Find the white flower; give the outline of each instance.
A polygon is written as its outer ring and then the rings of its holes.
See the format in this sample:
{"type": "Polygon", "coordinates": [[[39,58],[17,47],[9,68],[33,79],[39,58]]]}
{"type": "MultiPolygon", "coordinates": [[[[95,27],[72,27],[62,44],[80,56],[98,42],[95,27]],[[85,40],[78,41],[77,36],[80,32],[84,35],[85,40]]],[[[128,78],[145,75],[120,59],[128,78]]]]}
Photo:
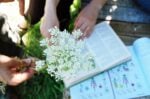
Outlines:
{"type": "Polygon", "coordinates": [[[36,63],[36,68],[34,68],[38,71],[42,70],[44,68],[45,62],[46,61],[38,60],[40,61],[36,61],[35,65],[36,63]]]}
{"type": "Polygon", "coordinates": [[[46,37],[46,39],[42,39],[40,42],[40,46],[48,46],[48,42],[47,44],[48,40],[46,37]]]}
{"type": "Polygon", "coordinates": [[[77,39],[83,34],[79,29],[72,32],[74,38],[77,39]]]}
{"type": "Polygon", "coordinates": [[[36,70],[39,71],[45,69],[49,75],[54,76],[57,80],[65,78],[75,77],[79,75],[76,73],[80,73],[87,72],[93,68],[94,68],[95,64],[93,59],[91,53],[87,51],[85,53],[85,44],[83,40],[77,40],[82,34],[80,30],[74,31],[72,34],[65,30],[66,31],[61,31],[56,27],[49,29],[49,31],[51,34],[52,35],[51,38],[42,40],[40,45],[43,46],[44,46],[45,50],[43,52],[46,58],[44,59],[46,60],[38,61],[36,63],[36,70]],[[49,43],[53,44],[50,47],[49,43]]]}

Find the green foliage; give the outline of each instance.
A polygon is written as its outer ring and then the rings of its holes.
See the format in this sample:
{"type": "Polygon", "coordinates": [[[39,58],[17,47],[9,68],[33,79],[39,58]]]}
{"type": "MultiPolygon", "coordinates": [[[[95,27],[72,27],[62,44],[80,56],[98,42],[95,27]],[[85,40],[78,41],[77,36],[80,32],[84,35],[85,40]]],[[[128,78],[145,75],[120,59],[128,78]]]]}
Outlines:
{"type": "MultiPolygon", "coordinates": [[[[61,99],[64,87],[63,83],[60,81],[61,82],[56,82],[55,79],[55,77],[51,77],[50,75],[43,71],[43,72],[39,74],[35,74],[34,77],[33,77],[29,80],[16,87],[15,89],[20,97],[19,99],[61,99]]],[[[39,42],[42,38],[39,27],[40,26],[40,22],[36,24],[35,25],[30,27],[30,28],[27,32],[22,38],[24,45],[25,56],[30,56],[35,57],[41,59],[45,58],[44,57],[43,54],[43,50],[40,46],[39,42]]]]}
{"type": "MultiPolygon", "coordinates": [[[[64,84],[60,81],[61,82],[56,82],[54,78],[56,77],[51,77],[51,76],[44,72],[42,72],[42,73],[34,75],[31,79],[21,84],[15,88],[15,89],[20,97],[19,99],[62,99],[62,95],[64,88],[64,84]]],[[[22,38],[22,40],[25,46],[24,48],[25,54],[25,56],[30,56],[35,57],[41,59],[43,59],[44,58],[43,53],[43,49],[40,47],[39,42],[42,38],[39,27],[40,26],[40,22],[36,24],[35,25],[30,27],[30,28],[27,32],[22,38]]],[[[81,0],[74,0],[74,1],[71,8],[70,6],[70,13],[71,17],[70,24],[68,30],[71,31],[74,27],[74,21],[79,12],[79,11],[81,7],[81,0]]]]}
{"type": "Polygon", "coordinates": [[[43,52],[42,54],[43,50],[40,46],[39,42],[42,38],[42,35],[41,35],[39,27],[40,27],[40,22],[36,24],[35,25],[30,27],[30,28],[25,34],[24,36],[23,34],[22,40],[25,46],[24,49],[26,56],[30,56],[39,58],[39,59],[43,58],[43,52]]]}
{"type": "Polygon", "coordinates": [[[73,3],[70,7],[70,12],[71,18],[76,17],[78,14],[81,7],[81,0],[73,0],[73,3]]]}
{"type": "Polygon", "coordinates": [[[70,23],[68,29],[70,32],[72,31],[74,27],[74,23],[77,16],[81,8],[81,0],[73,0],[73,3],[70,7],[70,14],[71,18],[70,23]]]}
{"type": "Polygon", "coordinates": [[[19,96],[20,94],[21,99],[60,99],[62,98],[62,94],[64,87],[62,82],[56,82],[55,79],[48,74],[44,74],[46,73],[42,74],[36,74],[33,78],[17,87],[17,90],[21,90],[19,91],[18,92],[19,96]]]}

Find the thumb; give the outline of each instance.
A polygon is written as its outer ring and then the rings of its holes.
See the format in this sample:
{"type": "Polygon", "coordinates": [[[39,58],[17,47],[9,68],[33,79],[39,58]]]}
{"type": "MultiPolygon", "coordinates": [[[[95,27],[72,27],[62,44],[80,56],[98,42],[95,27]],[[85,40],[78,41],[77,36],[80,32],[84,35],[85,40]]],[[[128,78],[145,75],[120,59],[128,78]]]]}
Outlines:
{"type": "Polygon", "coordinates": [[[34,72],[34,70],[30,69],[28,71],[16,73],[12,75],[12,79],[11,77],[10,81],[8,81],[8,85],[16,86],[17,85],[27,80],[33,76],[34,72]]]}

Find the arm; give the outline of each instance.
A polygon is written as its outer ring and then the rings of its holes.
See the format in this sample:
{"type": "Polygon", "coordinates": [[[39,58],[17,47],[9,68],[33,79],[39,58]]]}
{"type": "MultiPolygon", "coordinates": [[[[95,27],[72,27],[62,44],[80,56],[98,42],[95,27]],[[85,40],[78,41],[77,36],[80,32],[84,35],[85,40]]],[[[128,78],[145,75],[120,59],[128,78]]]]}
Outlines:
{"type": "Polygon", "coordinates": [[[28,79],[32,76],[34,72],[33,69],[32,69],[29,67],[34,66],[34,64],[32,60],[30,59],[26,59],[20,60],[22,59],[7,57],[9,56],[0,55],[0,81],[6,84],[11,85],[17,85],[24,81],[28,79]],[[24,66],[29,68],[27,69],[24,71],[20,71],[18,70],[24,66]]]}
{"type": "Polygon", "coordinates": [[[103,7],[107,0],[92,0],[91,2],[92,6],[95,6],[95,9],[99,10],[103,7]]]}
{"type": "Polygon", "coordinates": [[[25,0],[19,0],[19,11],[22,16],[24,15],[25,5],[25,0]]]}
{"type": "Polygon", "coordinates": [[[59,0],[46,0],[45,9],[44,15],[40,28],[41,32],[44,37],[50,37],[50,33],[49,35],[48,30],[49,29],[55,26],[59,27],[59,24],[56,12],[56,8],[59,2],[59,0]]]}
{"type": "Polygon", "coordinates": [[[102,8],[106,2],[106,0],[91,0],[91,1],[86,7],[82,9],[77,18],[75,21],[75,29],[80,29],[83,33],[82,37],[80,38],[88,37],[90,34],[96,22],[99,12],[102,8]]]}
{"type": "Polygon", "coordinates": [[[11,2],[15,0],[13,0],[0,0],[0,2],[11,2]]]}

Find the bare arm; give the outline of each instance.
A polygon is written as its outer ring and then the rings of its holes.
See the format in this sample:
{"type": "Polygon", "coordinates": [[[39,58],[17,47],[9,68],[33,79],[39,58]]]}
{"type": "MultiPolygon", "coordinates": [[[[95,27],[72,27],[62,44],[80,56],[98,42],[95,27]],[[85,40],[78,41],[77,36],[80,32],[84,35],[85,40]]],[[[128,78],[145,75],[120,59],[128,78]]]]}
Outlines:
{"type": "Polygon", "coordinates": [[[91,4],[97,8],[99,10],[103,7],[107,0],[91,0],[91,4]]]}
{"type": "Polygon", "coordinates": [[[45,10],[44,11],[44,15],[41,25],[40,29],[43,36],[46,37],[50,37],[50,33],[49,35],[48,30],[49,29],[55,26],[59,27],[59,24],[58,19],[56,13],[56,8],[59,2],[59,0],[46,0],[45,10]]]}
{"type": "Polygon", "coordinates": [[[91,1],[86,7],[82,9],[77,18],[75,21],[75,29],[80,29],[83,33],[82,37],[81,38],[87,37],[91,34],[91,30],[92,31],[97,19],[99,12],[106,2],[106,0],[91,0],[91,1]]]}

